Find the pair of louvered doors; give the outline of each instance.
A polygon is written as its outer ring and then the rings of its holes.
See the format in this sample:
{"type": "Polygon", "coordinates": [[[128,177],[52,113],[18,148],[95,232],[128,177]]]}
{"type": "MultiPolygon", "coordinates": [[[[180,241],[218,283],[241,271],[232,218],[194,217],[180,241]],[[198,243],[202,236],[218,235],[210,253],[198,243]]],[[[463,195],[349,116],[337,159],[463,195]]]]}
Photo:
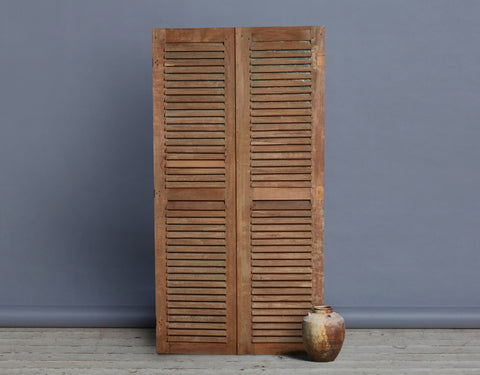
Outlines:
{"type": "Polygon", "coordinates": [[[323,303],[323,236],[324,42],[323,27],[279,27],[272,28],[158,29],[153,29],[153,98],[154,140],[157,351],[161,353],[203,353],[248,354],[283,353],[302,349],[301,322],[312,306],[323,303]]]}

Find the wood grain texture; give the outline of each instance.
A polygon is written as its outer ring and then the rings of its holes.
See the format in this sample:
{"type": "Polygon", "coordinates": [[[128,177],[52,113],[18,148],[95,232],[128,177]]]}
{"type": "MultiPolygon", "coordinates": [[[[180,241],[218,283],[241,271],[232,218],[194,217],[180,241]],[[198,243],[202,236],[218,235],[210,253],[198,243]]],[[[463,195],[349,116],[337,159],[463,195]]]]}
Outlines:
{"type": "Polygon", "coordinates": [[[250,338],[250,333],[252,328],[250,303],[251,295],[251,264],[249,248],[249,216],[251,196],[250,179],[250,147],[249,94],[249,56],[250,42],[248,29],[242,28],[236,28],[236,104],[237,154],[237,271],[237,340],[237,354],[244,354],[251,353],[253,348],[250,338]]]}
{"type": "Polygon", "coordinates": [[[168,347],[167,340],[167,305],[166,266],[166,250],[165,246],[166,238],[165,213],[166,200],[164,171],[165,169],[165,141],[163,95],[164,79],[163,69],[164,63],[165,35],[165,30],[161,29],[154,29],[152,32],[152,68],[153,90],[153,132],[154,164],[154,204],[155,212],[154,216],[155,236],[155,281],[156,285],[155,289],[156,293],[156,330],[157,344],[156,348],[157,352],[166,352],[168,347]]]}
{"type": "Polygon", "coordinates": [[[315,229],[312,233],[312,273],[313,305],[322,305],[324,302],[324,200],[324,139],[325,135],[324,108],[324,27],[312,27],[312,58],[314,62],[312,65],[313,89],[312,134],[312,154],[315,159],[312,163],[312,224],[315,229]]]}
{"type": "Polygon", "coordinates": [[[224,42],[226,59],[225,64],[225,108],[226,140],[226,152],[225,156],[226,164],[226,179],[228,183],[225,190],[226,195],[225,200],[229,208],[226,212],[226,230],[225,234],[227,243],[226,260],[228,266],[226,272],[226,276],[228,281],[227,288],[227,304],[226,308],[227,324],[227,346],[230,353],[236,353],[237,349],[237,265],[236,221],[236,139],[236,84],[235,69],[236,65],[235,54],[235,33],[234,29],[229,29],[225,36],[224,42]]]}

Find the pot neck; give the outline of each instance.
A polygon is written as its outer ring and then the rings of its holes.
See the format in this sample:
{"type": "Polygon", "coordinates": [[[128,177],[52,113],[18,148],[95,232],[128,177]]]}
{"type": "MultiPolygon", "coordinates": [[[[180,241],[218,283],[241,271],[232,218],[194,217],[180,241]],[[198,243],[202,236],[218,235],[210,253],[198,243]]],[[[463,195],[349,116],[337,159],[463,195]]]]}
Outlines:
{"type": "Polygon", "coordinates": [[[331,313],[333,312],[333,308],[330,306],[326,305],[323,305],[319,306],[314,306],[313,308],[313,312],[316,313],[321,313],[326,314],[331,313]]]}

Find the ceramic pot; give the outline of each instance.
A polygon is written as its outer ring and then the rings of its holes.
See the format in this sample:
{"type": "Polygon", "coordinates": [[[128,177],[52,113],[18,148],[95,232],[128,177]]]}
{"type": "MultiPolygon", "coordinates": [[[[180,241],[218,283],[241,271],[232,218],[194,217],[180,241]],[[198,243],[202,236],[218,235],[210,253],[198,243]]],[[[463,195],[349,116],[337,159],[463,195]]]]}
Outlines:
{"type": "Polygon", "coordinates": [[[319,362],[327,362],[332,361],[336,358],[340,351],[344,340],[345,330],[344,320],[341,315],[333,311],[332,306],[314,306],[313,312],[309,312],[307,316],[303,318],[302,327],[303,343],[308,354],[311,360],[319,362]]]}

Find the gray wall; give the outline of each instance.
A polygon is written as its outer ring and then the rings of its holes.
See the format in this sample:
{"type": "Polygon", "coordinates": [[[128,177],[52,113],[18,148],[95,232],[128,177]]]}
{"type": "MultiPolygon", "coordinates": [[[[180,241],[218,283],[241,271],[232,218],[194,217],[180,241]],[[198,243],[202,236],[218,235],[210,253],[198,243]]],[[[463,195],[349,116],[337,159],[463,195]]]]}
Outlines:
{"type": "Polygon", "coordinates": [[[186,1],[12,1],[0,1],[0,325],[153,325],[154,319],[153,210],[151,68],[151,29],[157,27],[197,27],[326,25],[326,301],[345,314],[349,327],[454,326],[480,326],[480,255],[479,242],[480,214],[480,1],[262,1],[186,1]]]}

